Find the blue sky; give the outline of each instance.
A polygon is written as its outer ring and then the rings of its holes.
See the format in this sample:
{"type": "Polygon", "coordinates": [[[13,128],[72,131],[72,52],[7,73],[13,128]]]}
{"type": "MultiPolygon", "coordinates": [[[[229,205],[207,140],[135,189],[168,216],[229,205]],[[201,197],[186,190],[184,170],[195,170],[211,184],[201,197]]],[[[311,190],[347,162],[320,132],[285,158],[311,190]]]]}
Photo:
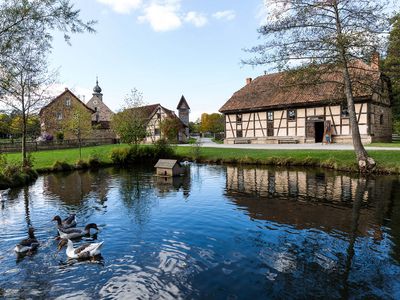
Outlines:
{"type": "Polygon", "coordinates": [[[260,76],[267,67],[254,68],[240,64],[240,60],[250,56],[241,49],[255,45],[259,42],[256,30],[260,24],[264,7],[263,0],[86,0],[74,0],[75,6],[80,9],[83,19],[98,19],[96,27],[97,33],[72,36],[72,47],[66,44],[61,35],[56,34],[50,59],[51,68],[59,70],[59,90],[68,87],[78,95],[85,95],[85,100],[89,101],[97,75],[104,95],[104,102],[114,111],[119,110],[123,104],[123,98],[133,87],[143,92],[146,104],[159,103],[168,108],[174,109],[183,93],[191,108],[191,121],[195,120],[204,112],[211,113],[217,111],[233,93],[244,85],[246,77],[260,76]]]}

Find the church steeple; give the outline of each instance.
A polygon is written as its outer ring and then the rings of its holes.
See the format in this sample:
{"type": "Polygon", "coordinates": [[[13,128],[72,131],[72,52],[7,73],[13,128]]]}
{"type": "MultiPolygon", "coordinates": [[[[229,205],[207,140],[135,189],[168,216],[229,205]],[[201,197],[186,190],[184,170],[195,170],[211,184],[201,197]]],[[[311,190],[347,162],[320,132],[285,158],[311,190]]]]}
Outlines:
{"type": "Polygon", "coordinates": [[[101,101],[102,99],[103,94],[102,93],[101,94],[102,90],[99,85],[98,82],[98,77],[96,77],[96,85],[93,89],[93,96],[97,96],[101,101]]]}

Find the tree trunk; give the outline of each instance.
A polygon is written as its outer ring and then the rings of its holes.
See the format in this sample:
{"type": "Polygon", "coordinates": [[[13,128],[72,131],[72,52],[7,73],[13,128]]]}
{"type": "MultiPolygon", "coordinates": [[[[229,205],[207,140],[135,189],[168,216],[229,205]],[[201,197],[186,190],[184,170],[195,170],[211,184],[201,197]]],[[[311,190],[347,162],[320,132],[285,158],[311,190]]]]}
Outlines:
{"type": "Polygon", "coordinates": [[[21,143],[22,149],[21,147],[22,155],[22,167],[25,168],[28,164],[27,160],[26,141],[26,135],[27,119],[26,115],[24,99],[23,98],[22,105],[22,138],[21,143]]]}
{"type": "Polygon", "coordinates": [[[81,138],[78,139],[79,146],[79,150],[80,160],[82,160],[82,156],[81,145],[81,138]]]}
{"type": "Polygon", "coordinates": [[[337,48],[338,54],[342,64],[342,68],[344,84],[344,90],[346,97],[348,106],[349,118],[352,135],[353,144],[356,155],[359,168],[361,173],[370,173],[375,168],[376,164],[374,160],[369,157],[363,145],[361,140],[355,108],[354,101],[351,78],[350,76],[346,51],[345,41],[343,41],[341,20],[337,1],[333,1],[332,3],[335,10],[337,37],[337,48]]]}
{"type": "Polygon", "coordinates": [[[346,62],[344,65],[343,72],[345,87],[345,93],[347,100],[350,124],[353,144],[357,159],[360,172],[365,173],[370,173],[376,167],[376,163],[373,158],[369,157],[362,143],[360,134],[358,124],[355,108],[354,99],[352,91],[352,86],[349,71],[346,62]]]}

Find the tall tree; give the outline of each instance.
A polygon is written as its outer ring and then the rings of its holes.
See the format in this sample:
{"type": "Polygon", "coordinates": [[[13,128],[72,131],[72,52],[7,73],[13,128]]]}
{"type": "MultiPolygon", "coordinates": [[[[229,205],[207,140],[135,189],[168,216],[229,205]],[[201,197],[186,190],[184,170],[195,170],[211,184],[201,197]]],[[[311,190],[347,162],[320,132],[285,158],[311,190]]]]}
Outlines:
{"type": "Polygon", "coordinates": [[[398,14],[391,19],[392,28],[390,32],[388,46],[387,55],[384,61],[384,71],[386,75],[390,77],[392,85],[393,97],[393,107],[394,129],[396,133],[400,133],[400,73],[400,14],[398,14]]]}
{"type": "Polygon", "coordinates": [[[111,126],[120,137],[123,142],[135,145],[141,143],[147,134],[147,125],[148,121],[146,111],[144,105],[143,96],[141,92],[134,88],[125,98],[125,104],[122,110],[113,116],[111,126]]]}
{"type": "Polygon", "coordinates": [[[174,143],[178,142],[178,138],[179,130],[184,127],[182,123],[178,118],[174,117],[167,117],[160,122],[160,127],[162,138],[174,143]]]}
{"type": "Polygon", "coordinates": [[[77,139],[78,142],[80,159],[82,159],[82,139],[86,138],[90,136],[92,131],[92,113],[82,105],[75,105],[68,118],[63,125],[63,129],[66,135],[72,136],[77,139]]]}
{"type": "Polygon", "coordinates": [[[23,166],[27,165],[27,157],[26,144],[28,121],[31,115],[37,112],[49,98],[47,87],[53,82],[53,75],[48,73],[47,68],[47,51],[49,47],[48,43],[42,39],[39,33],[30,36],[30,41],[20,45],[20,48],[8,57],[6,66],[2,75],[0,82],[3,93],[0,97],[0,101],[8,107],[14,110],[20,118],[22,143],[22,162],[23,166]]]}
{"type": "Polygon", "coordinates": [[[224,124],[225,120],[223,115],[218,113],[206,114],[208,113],[203,113],[201,116],[201,120],[200,129],[202,132],[219,133],[224,131],[224,124]]]}
{"type": "Polygon", "coordinates": [[[77,33],[86,31],[93,32],[94,21],[84,22],[80,19],[80,11],[75,9],[69,0],[3,0],[0,4],[0,64],[1,68],[0,75],[0,101],[8,107],[17,111],[22,118],[22,165],[27,166],[26,143],[26,128],[29,115],[36,112],[46,99],[45,90],[54,78],[54,74],[49,74],[47,70],[47,55],[51,49],[52,34],[57,30],[64,33],[65,40],[69,43],[70,33],[77,33]]]}
{"type": "Polygon", "coordinates": [[[339,88],[338,92],[344,94],[347,102],[353,142],[354,147],[360,171],[368,172],[374,168],[376,164],[374,160],[369,157],[361,141],[356,115],[354,102],[355,88],[369,84],[369,89],[374,85],[372,79],[379,78],[379,68],[376,69],[376,74],[371,74],[370,70],[365,78],[360,78],[363,73],[358,70],[359,66],[352,63],[357,59],[368,62],[376,51],[384,46],[384,38],[382,34],[387,33],[390,27],[388,17],[385,13],[387,2],[383,0],[266,0],[267,8],[269,13],[264,25],[259,28],[260,35],[265,39],[265,43],[247,50],[258,55],[256,57],[245,62],[254,65],[266,64],[272,65],[281,70],[288,70],[299,69],[301,76],[307,80],[300,80],[300,84],[313,84],[327,80],[326,74],[337,74],[340,79],[335,82],[339,88]]]}

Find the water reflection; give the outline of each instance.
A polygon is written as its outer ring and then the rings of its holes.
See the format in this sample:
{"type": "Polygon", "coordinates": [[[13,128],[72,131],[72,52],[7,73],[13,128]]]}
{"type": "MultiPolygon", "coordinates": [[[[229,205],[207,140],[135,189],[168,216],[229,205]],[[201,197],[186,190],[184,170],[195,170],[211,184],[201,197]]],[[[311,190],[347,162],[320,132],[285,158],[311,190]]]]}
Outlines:
{"type": "Polygon", "coordinates": [[[107,199],[107,194],[110,184],[110,176],[111,169],[102,169],[95,171],[83,171],[79,172],[57,173],[50,174],[44,177],[44,181],[43,188],[44,192],[48,193],[54,196],[58,196],[59,199],[67,205],[75,206],[81,204],[81,201],[91,194],[97,198],[103,204],[107,199]]]}
{"type": "Polygon", "coordinates": [[[370,224],[374,223],[373,236],[379,240],[382,235],[380,228],[384,224],[385,216],[389,216],[392,203],[392,192],[397,185],[395,178],[379,177],[371,179],[360,185],[360,179],[346,174],[339,174],[312,170],[308,171],[273,169],[237,167],[228,166],[226,176],[226,194],[240,207],[244,208],[252,218],[272,221],[284,224],[290,224],[300,229],[317,228],[327,231],[338,230],[347,233],[352,232],[352,216],[347,208],[352,208],[355,199],[360,195],[361,207],[374,209],[366,209],[359,212],[358,230],[363,235],[370,235],[370,224]]]}
{"type": "Polygon", "coordinates": [[[364,179],[348,175],[318,170],[305,170],[192,165],[187,176],[162,180],[154,175],[154,167],[138,166],[128,170],[108,169],[92,172],[77,172],[42,176],[33,186],[15,191],[0,213],[0,298],[34,298],[125,299],[137,298],[148,299],[245,299],[288,298],[292,299],[317,298],[400,298],[399,266],[400,224],[400,187],[398,178],[384,177],[364,179]],[[51,220],[54,215],[64,216],[74,211],[78,218],[78,226],[93,222],[100,225],[98,239],[104,242],[101,261],[96,263],[68,261],[64,250],[56,255],[57,243],[52,239],[57,232],[51,220]],[[37,253],[16,264],[12,249],[18,241],[26,236],[26,229],[29,224],[35,227],[41,245],[37,253]]]}
{"type": "MultiPolygon", "coordinates": [[[[226,179],[226,195],[253,219],[270,221],[300,230],[296,239],[281,240],[280,244],[286,245],[278,249],[271,245],[260,245],[261,256],[265,256],[265,263],[278,273],[268,271],[267,277],[275,282],[280,275],[289,273],[281,283],[289,290],[293,291],[294,287],[300,284],[297,275],[301,269],[301,276],[314,284],[313,295],[332,295],[330,297],[347,299],[354,293],[354,289],[361,284],[366,297],[373,294],[377,286],[383,289],[388,284],[395,284],[390,275],[394,270],[391,262],[380,259],[372,259],[373,253],[384,254],[393,242],[394,246],[390,254],[399,264],[399,249],[398,242],[399,232],[389,231],[393,236],[388,235],[388,220],[394,220],[395,226],[398,219],[399,200],[393,195],[398,195],[399,187],[397,177],[356,178],[346,174],[339,174],[326,172],[273,169],[254,169],[239,167],[227,167],[226,179]],[[326,241],[319,231],[328,232],[331,237],[336,236],[340,239],[335,241],[335,245],[326,241]],[[318,285],[323,277],[324,286],[318,285]]],[[[391,298],[393,294],[389,292],[384,297],[391,298]]],[[[273,225],[269,224],[269,229],[275,230],[273,225]]],[[[293,234],[292,229],[287,229],[293,234]]]]}

